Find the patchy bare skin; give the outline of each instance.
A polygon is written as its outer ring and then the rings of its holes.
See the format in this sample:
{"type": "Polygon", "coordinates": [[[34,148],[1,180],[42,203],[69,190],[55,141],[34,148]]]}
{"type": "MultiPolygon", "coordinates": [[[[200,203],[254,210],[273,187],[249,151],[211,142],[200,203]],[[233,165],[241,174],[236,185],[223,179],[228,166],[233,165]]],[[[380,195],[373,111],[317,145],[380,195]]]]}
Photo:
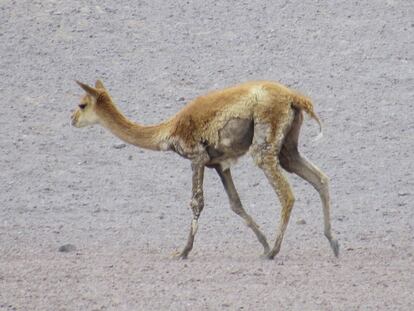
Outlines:
{"type": "Polygon", "coordinates": [[[211,160],[207,164],[207,166],[213,166],[219,164],[223,169],[227,169],[231,164],[248,151],[252,142],[254,132],[253,127],[253,120],[249,119],[245,119],[235,118],[228,121],[223,128],[219,130],[219,140],[216,146],[214,145],[207,145],[206,149],[211,160]]]}
{"type": "Polygon", "coordinates": [[[154,150],[171,150],[191,161],[192,175],[192,196],[190,204],[192,217],[188,238],[185,246],[178,257],[182,259],[187,258],[192,249],[197,231],[199,218],[204,208],[203,183],[205,167],[214,168],[217,172],[228,196],[231,209],[244,220],[246,224],[253,232],[263,247],[265,257],[272,259],[279,253],[288,224],[294,202],[293,192],[281,168],[296,174],[312,184],[319,193],[323,204],[324,224],[324,232],[330,243],[336,257],[339,253],[339,245],[331,231],[328,179],[319,169],[300,155],[297,147],[300,128],[303,120],[302,111],[306,112],[322,126],[309,99],[286,87],[277,83],[265,81],[247,83],[201,96],[189,104],[167,121],[151,126],[144,126],[129,120],[117,108],[101,81],[97,81],[94,88],[79,82],[78,83],[87,93],[72,116],[72,126],[81,127],[99,123],[121,139],[139,147],[154,150]],[[249,150],[256,164],[261,168],[278,197],[282,206],[280,218],[273,247],[270,248],[266,238],[254,220],[243,208],[231,175],[230,166],[249,150]]]}

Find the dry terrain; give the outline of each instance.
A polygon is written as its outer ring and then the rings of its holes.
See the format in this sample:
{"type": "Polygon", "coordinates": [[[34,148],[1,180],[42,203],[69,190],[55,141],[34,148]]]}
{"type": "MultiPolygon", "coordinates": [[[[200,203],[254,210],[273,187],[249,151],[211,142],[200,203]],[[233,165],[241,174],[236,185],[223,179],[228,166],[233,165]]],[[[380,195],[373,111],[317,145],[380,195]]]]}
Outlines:
{"type": "MultiPolygon", "coordinates": [[[[414,11],[414,2],[409,0],[337,1],[258,1],[183,1],[161,0],[116,1],[0,0],[0,310],[78,311],[85,310],[414,310],[414,11]],[[69,126],[70,115],[83,92],[72,80],[77,79],[91,84],[98,78],[103,79],[119,106],[130,118],[145,124],[157,123],[175,113],[194,97],[211,90],[254,79],[276,80],[299,90],[311,97],[325,127],[324,139],[316,142],[311,140],[317,133],[315,122],[305,122],[301,138],[301,151],[325,171],[331,179],[333,226],[341,244],[341,256],[335,259],[323,233],[321,203],[315,190],[299,178],[289,175],[296,195],[296,202],[281,252],[273,261],[260,260],[261,247],[255,237],[231,211],[218,177],[211,169],[205,175],[205,208],[193,251],[187,261],[172,260],[172,254],[184,246],[190,220],[191,171],[189,162],[172,153],[158,153],[127,146],[98,126],[80,130],[69,126]]],[[[247,155],[233,169],[234,179],[245,207],[255,218],[269,238],[274,239],[280,205],[264,176],[247,155]]]]}

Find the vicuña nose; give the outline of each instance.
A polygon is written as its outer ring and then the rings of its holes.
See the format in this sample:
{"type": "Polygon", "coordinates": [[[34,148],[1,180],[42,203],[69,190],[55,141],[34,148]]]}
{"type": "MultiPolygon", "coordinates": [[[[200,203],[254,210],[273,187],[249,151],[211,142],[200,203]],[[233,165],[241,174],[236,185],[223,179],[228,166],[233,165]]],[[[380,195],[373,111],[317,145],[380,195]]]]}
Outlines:
{"type": "Polygon", "coordinates": [[[71,125],[74,126],[76,122],[74,112],[71,116],[71,125]]]}

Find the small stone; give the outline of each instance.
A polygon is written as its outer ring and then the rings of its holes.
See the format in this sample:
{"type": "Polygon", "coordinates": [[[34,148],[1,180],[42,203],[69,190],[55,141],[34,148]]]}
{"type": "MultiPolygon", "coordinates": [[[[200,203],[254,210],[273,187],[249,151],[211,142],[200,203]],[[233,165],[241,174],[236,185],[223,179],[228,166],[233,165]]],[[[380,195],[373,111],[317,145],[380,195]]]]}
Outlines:
{"type": "Polygon", "coordinates": [[[113,148],[116,149],[122,149],[126,147],[126,144],[122,143],[121,144],[117,144],[113,145],[113,148]]]}
{"type": "Polygon", "coordinates": [[[66,244],[61,246],[60,246],[58,250],[59,252],[63,252],[67,253],[68,252],[72,252],[76,250],[76,247],[72,244],[66,244]]]}
{"type": "Polygon", "coordinates": [[[305,225],[306,223],[307,222],[303,219],[300,219],[296,221],[296,224],[301,225],[305,225]]]}
{"type": "Polygon", "coordinates": [[[398,196],[407,196],[410,194],[408,192],[400,191],[398,192],[398,196]]]}

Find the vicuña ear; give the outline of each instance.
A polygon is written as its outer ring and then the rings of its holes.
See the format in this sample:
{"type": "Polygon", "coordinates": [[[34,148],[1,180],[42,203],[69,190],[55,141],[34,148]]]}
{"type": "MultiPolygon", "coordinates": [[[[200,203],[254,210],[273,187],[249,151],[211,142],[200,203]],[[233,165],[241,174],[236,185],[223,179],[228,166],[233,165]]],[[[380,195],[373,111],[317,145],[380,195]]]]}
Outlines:
{"type": "Polygon", "coordinates": [[[76,80],[76,83],[89,94],[94,97],[97,98],[99,95],[99,91],[96,89],[87,85],[76,80]]]}
{"type": "Polygon", "coordinates": [[[97,80],[95,84],[95,86],[96,88],[106,90],[106,89],[102,81],[101,80],[97,80]]]}

